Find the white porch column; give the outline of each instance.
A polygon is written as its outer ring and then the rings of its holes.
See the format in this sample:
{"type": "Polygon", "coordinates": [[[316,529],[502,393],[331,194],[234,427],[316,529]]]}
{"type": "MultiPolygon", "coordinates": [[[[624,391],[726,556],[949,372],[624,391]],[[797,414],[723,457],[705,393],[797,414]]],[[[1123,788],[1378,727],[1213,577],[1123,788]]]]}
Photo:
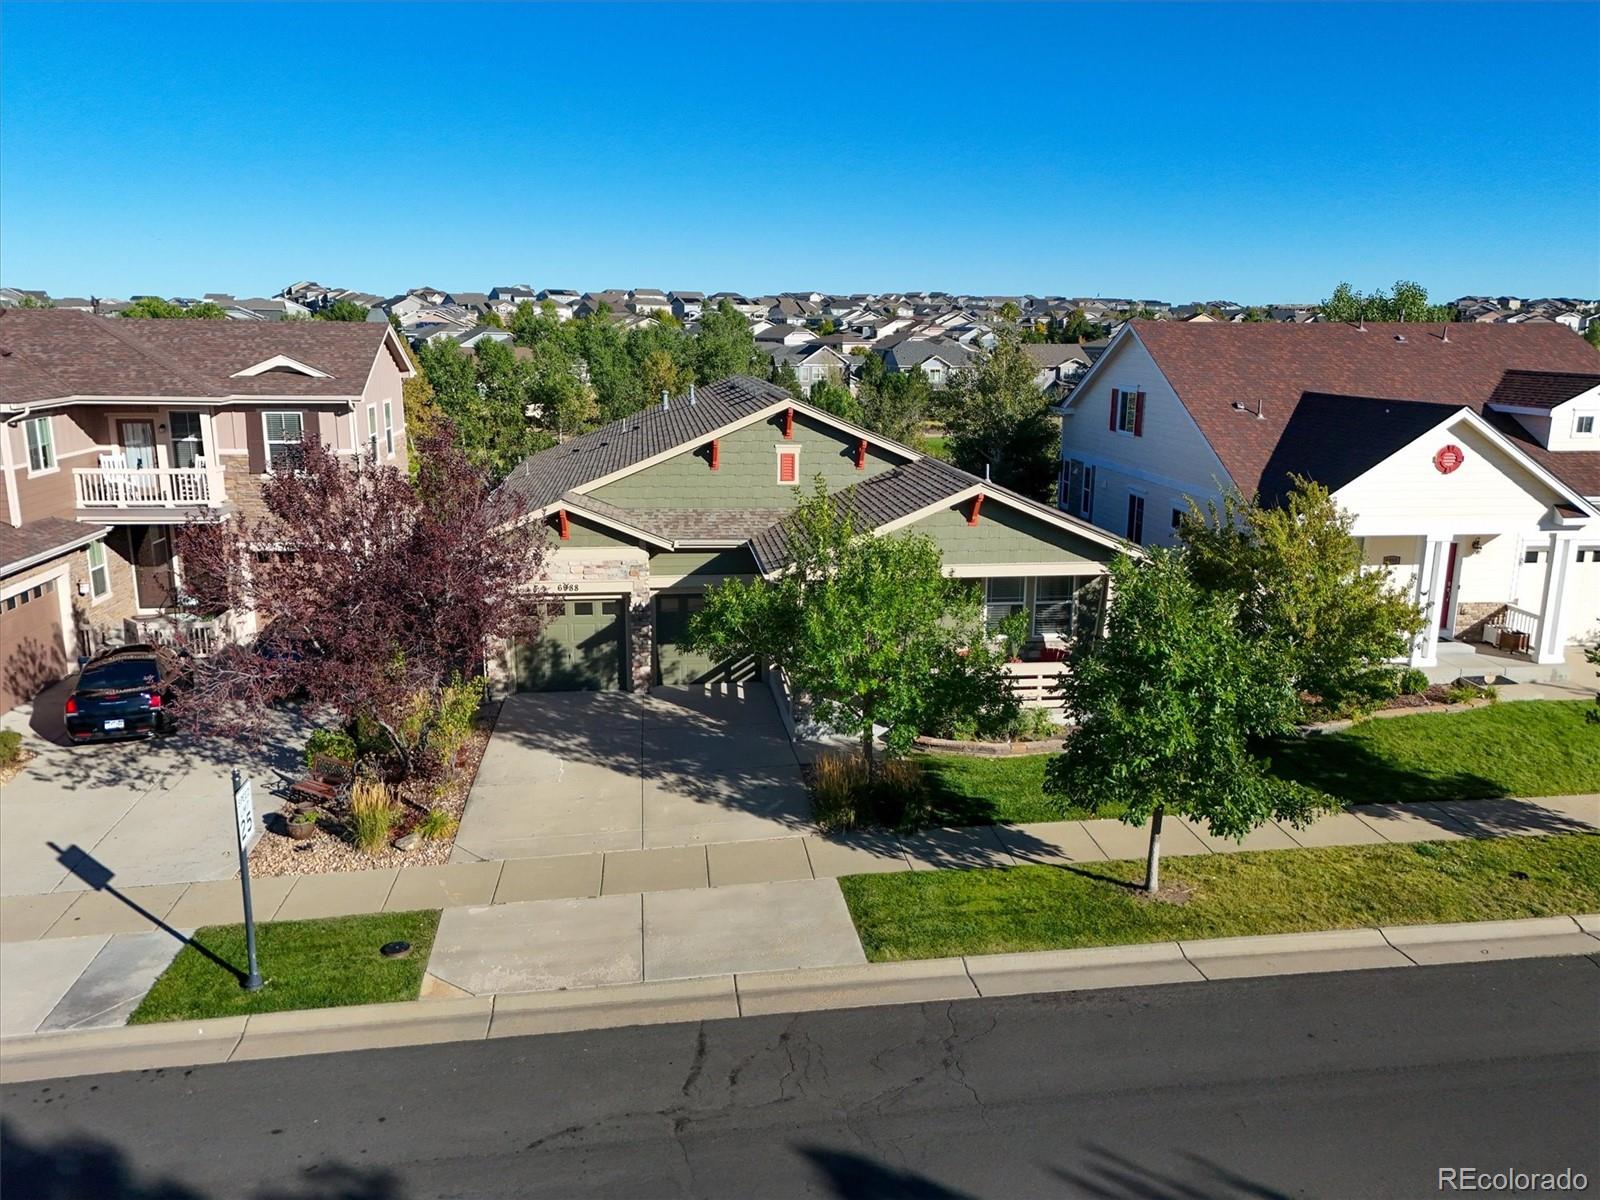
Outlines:
{"type": "Polygon", "coordinates": [[[1416,602],[1426,616],[1426,625],[1414,641],[1412,651],[1408,661],[1411,667],[1427,667],[1437,665],[1437,651],[1442,605],[1446,591],[1444,576],[1449,561],[1448,554],[1451,538],[1429,534],[1423,537],[1415,596],[1416,602]]]}
{"type": "Polygon", "coordinates": [[[1576,553],[1577,534],[1573,532],[1557,532],[1551,534],[1544,585],[1532,649],[1536,662],[1545,665],[1562,664],[1565,660],[1568,599],[1568,583],[1576,553]]]}

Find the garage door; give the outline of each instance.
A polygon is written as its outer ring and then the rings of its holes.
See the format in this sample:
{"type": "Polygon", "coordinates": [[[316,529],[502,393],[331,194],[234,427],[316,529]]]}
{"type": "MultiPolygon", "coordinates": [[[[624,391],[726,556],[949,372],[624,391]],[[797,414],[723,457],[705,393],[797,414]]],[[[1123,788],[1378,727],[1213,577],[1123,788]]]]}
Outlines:
{"type": "Polygon", "coordinates": [[[598,598],[566,601],[561,614],[550,619],[537,642],[518,647],[515,665],[516,686],[519,691],[576,691],[617,690],[623,686],[623,600],[598,598]]]}
{"type": "Polygon", "coordinates": [[[656,596],[656,683],[671,685],[744,681],[760,677],[755,663],[752,659],[718,660],[708,655],[689,650],[683,643],[691,616],[703,607],[703,593],[689,594],[664,594],[656,596]]]}
{"type": "Polygon", "coordinates": [[[59,598],[56,592],[56,581],[50,579],[0,603],[0,712],[34,699],[39,692],[65,675],[67,666],[63,648],[59,598]]]}

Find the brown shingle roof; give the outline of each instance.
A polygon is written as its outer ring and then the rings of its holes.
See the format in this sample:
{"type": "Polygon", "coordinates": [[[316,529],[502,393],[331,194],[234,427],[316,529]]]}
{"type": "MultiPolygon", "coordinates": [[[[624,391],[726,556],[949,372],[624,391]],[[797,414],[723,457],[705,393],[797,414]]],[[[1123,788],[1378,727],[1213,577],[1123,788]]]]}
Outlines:
{"type": "Polygon", "coordinates": [[[35,404],[71,396],[167,396],[189,398],[252,396],[352,397],[361,394],[388,333],[387,324],[313,321],[249,322],[226,320],[157,320],[111,319],[79,311],[11,309],[0,315],[0,403],[11,405],[35,404]],[[234,379],[234,373],[252,366],[282,354],[325,373],[326,379],[278,371],[234,379]]]}
{"type": "MultiPolygon", "coordinates": [[[[1482,416],[1508,371],[1585,375],[1595,374],[1600,357],[1583,339],[1562,325],[1366,324],[1364,331],[1344,324],[1138,322],[1128,328],[1143,343],[1200,428],[1236,484],[1247,493],[1275,485],[1268,473],[1302,398],[1309,394],[1374,398],[1471,408],[1482,416]],[[1250,411],[1235,410],[1236,400],[1250,411]],[[1254,416],[1264,404],[1264,419],[1254,416]]],[[[1517,444],[1561,480],[1585,495],[1600,495],[1600,452],[1547,452],[1522,435],[1517,444]]],[[[1343,431],[1356,438],[1364,434],[1353,414],[1343,431]]],[[[1506,433],[1503,421],[1490,422],[1506,433]]]]}
{"type": "Polygon", "coordinates": [[[1509,407],[1551,409],[1600,385],[1600,373],[1584,374],[1543,371],[1510,370],[1506,372],[1490,399],[1490,403],[1509,407]]]}
{"type": "Polygon", "coordinates": [[[28,522],[17,528],[0,523],[0,575],[10,574],[76,545],[104,535],[109,530],[106,526],[87,524],[56,517],[50,517],[28,522]]]}

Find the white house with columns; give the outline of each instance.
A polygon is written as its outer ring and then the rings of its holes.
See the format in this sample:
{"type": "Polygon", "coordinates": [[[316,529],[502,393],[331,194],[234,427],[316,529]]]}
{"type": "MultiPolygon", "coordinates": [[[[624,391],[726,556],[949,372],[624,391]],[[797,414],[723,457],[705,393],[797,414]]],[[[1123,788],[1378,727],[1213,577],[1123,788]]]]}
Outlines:
{"type": "Polygon", "coordinates": [[[1318,480],[1352,516],[1368,562],[1408,586],[1430,618],[1409,659],[1439,680],[1477,673],[1524,679],[1563,677],[1578,645],[1600,641],[1600,354],[1562,325],[1205,324],[1128,322],[1062,406],[1060,507],[1140,544],[1170,544],[1191,499],[1203,506],[1231,487],[1270,500],[1286,495],[1295,476],[1318,480]]]}

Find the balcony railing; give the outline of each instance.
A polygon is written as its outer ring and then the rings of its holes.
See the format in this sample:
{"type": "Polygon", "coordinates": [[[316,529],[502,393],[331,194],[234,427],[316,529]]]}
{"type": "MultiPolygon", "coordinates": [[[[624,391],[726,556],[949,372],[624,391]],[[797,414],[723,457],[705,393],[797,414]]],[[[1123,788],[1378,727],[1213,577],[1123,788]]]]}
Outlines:
{"type": "Polygon", "coordinates": [[[208,468],[113,468],[78,468],[73,470],[77,507],[82,508],[173,508],[217,505],[221,500],[221,487],[208,468]]]}

